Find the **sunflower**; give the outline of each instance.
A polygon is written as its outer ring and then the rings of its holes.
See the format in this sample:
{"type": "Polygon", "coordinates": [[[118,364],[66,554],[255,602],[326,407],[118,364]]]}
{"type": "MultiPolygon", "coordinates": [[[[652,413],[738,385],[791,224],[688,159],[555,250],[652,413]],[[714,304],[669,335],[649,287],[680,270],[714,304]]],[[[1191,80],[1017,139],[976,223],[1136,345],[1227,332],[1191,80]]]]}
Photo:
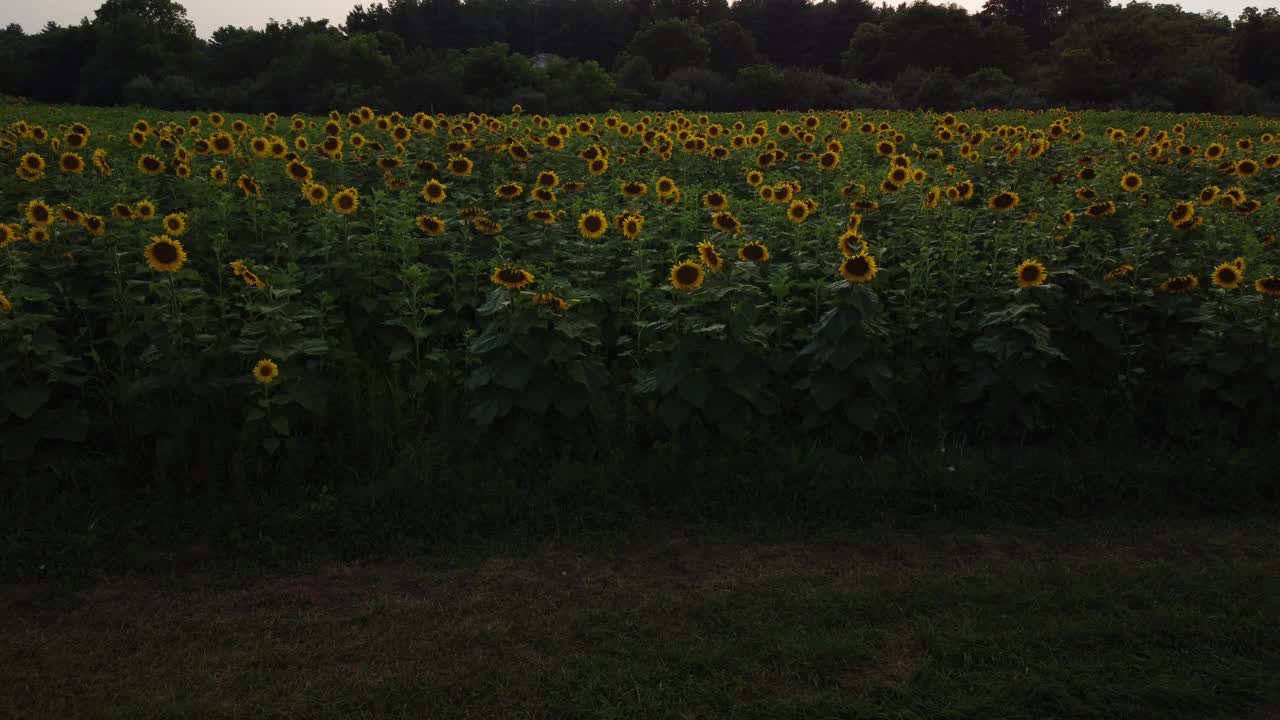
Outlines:
{"type": "Polygon", "coordinates": [[[1082,186],[1075,191],[1075,196],[1080,202],[1090,203],[1097,199],[1098,193],[1088,186],[1082,186]]]}
{"type": "Polygon", "coordinates": [[[705,277],[702,265],[691,260],[686,260],[672,266],[670,273],[670,281],[673,287],[680,290],[694,290],[702,285],[705,277]]]}
{"type": "Polygon", "coordinates": [[[549,170],[542,170],[537,176],[535,181],[537,185],[550,189],[556,188],[560,183],[560,178],[556,172],[549,170]]]}
{"type": "Polygon", "coordinates": [[[145,249],[144,254],[148,265],[157,272],[176,272],[186,263],[187,256],[181,242],[162,235],[153,237],[150,245],[145,249]]]}
{"type": "Polygon", "coordinates": [[[532,194],[535,200],[544,203],[554,203],[558,200],[555,191],[549,188],[542,186],[538,186],[533,189],[532,194]]]}
{"type": "Polygon", "coordinates": [[[753,187],[758,187],[763,182],[764,178],[763,174],[756,170],[750,170],[746,176],[746,182],[753,187]]]}
{"type": "Polygon", "coordinates": [[[32,227],[28,229],[27,236],[28,241],[34,244],[43,243],[49,239],[49,232],[47,228],[39,227],[32,227]]]}
{"type": "Polygon", "coordinates": [[[716,212],[712,217],[712,225],[718,231],[733,234],[741,233],[742,225],[730,211],[716,212]]]}
{"type": "Polygon", "coordinates": [[[804,200],[794,200],[788,208],[788,220],[796,224],[803,223],[808,217],[811,211],[810,205],[804,200]]]}
{"type": "Polygon", "coordinates": [[[1197,288],[1199,284],[1198,278],[1194,275],[1184,275],[1170,278],[1161,283],[1159,289],[1163,292],[1174,294],[1187,293],[1197,288]]]}
{"type": "Polygon", "coordinates": [[[1127,264],[1122,264],[1111,271],[1104,276],[1104,280],[1109,282],[1130,276],[1135,270],[1134,266],[1127,264]]]}
{"type": "Polygon", "coordinates": [[[472,220],[472,226],[478,231],[487,235],[495,235],[501,232],[503,228],[500,223],[487,217],[481,216],[472,220]]]}
{"type": "Polygon", "coordinates": [[[742,260],[755,263],[766,262],[770,259],[770,255],[767,246],[758,241],[748,241],[741,246],[738,251],[738,257],[742,260]]]}
{"type": "Polygon", "coordinates": [[[711,191],[704,194],[702,201],[703,205],[707,208],[714,211],[721,211],[726,209],[728,205],[728,199],[725,193],[718,191],[711,191]]]}
{"type": "Polygon", "coordinates": [[[1280,297],[1280,276],[1272,275],[1260,278],[1255,281],[1255,289],[1257,292],[1270,297],[1280,297]]]}
{"type": "Polygon", "coordinates": [[[1037,260],[1033,259],[1026,259],[1018,267],[1015,273],[1018,284],[1020,288],[1025,288],[1042,285],[1045,281],[1047,277],[1047,272],[1044,264],[1037,260]]]}
{"type": "Polygon", "coordinates": [[[30,172],[38,174],[44,172],[46,165],[44,158],[35,152],[27,152],[20,160],[20,167],[25,169],[30,172]]]}
{"type": "Polygon", "coordinates": [[[105,231],[105,221],[100,215],[90,215],[81,213],[80,225],[88,232],[95,237],[101,237],[105,231]]]}
{"type": "Polygon", "coordinates": [[[285,174],[292,182],[303,184],[309,183],[312,179],[313,173],[310,167],[300,160],[292,160],[287,163],[285,167],[285,174]]]}
{"type": "Polygon", "coordinates": [[[621,232],[627,239],[634,240],[639,236],[644,224],[644,217],[636,213],[624,218],[621,224],[621,232]]]}
{"type": "Polygon", "coordinates": [[[536,305],[545,306],[555,306],[557,310],[563,312],[569,309],[569,304],[565,299],[550,293],[539,293],[534,296],[533,300],[536,305]]]}
{"type": "Polygon", "coordinates": [[[677,191],[678,187],[674,180],[666,176],[662,176],[658,180],[655,186],[656,192],[661,196],[669,195],[677,191]]]}
{"type": "Polygon", "coordinates": [[[137,166],[141,172],[149,176],[158,176],[164,173],[165,166],[163,161],[157,156],[150,154],[145,154],[140,156],[137,162],[137,166]]]}
{"type": "Polygon", "coordinates": [[[133,217],[145,221],[153,220],[157,213],[156,205],[152,201],[144,199],[136,203],[133,210],[133,217]]]}
{"type": "Polygon", "coordinates": [[[3,248],[19,240],[19,233],[15,232],[12,226],[0,222],[0,248],[3,248]]]}
{"type": "Polygon", "coordinates": [[[84,160],[79,154],[68,152],[62,155],[59,160],[59,167],[61,172],[75,174],[79,175],[82,174],[85,166],[84,160]]]}
{"type": "Polygon", "coordinates": [[[1143,178],[1136,173],[1131,172],[1123,175],[1121,179],[1121,185],[1122,189],[1128,192],[1135,192],[1139,190],[1143,187],[1143,178]]]}
{"type": "Polygon", "coordinates": [[[1113,201],[1107,200],[1107,201],[1091,204],[1085,213],[1091,218],[1098,219],[1112,215],[1116,213],[1116,206],[1113,201]]]}
{"type": "Polygon", "coordinates": [[[1068,210],[1061,215],[1059,219],[1060,224],[1068,228],[1073,226],[1075,222],[1076,216],[1073,211],[1068,210]]]}
{"type": "Polygon", "coordinates": [[[1213,284],[1219,288],[1231,290],[1239,287],[1243,279],[1242,271],[1233,263],[1223,263],[1216,267],[1211,275],[1213,284]]]}
{"type": "Polygon", "coordinates": [[[0,291],[0,312],[5,313],[10,313],[13,309],[12,303],[4,293],[0,291]]]}
{"type": "Polygon", "coordinates": [[[359,192],[354,188],[343,188],[333,195],[331,203],[333,208],[337,213],[345,215],[350,215],[356,212],[359,206],[359,192]]]}
{"type": "Polygon", "coordinates": [[[724,264],[724,260],[713,243],[708,240],[700,241],[697,247],[699,256],[703,264],[713,273],[722,271],[724,264]]]}
{"type": "Polygon", "coordinates": [[[432,236],[439,236],[445,231],[445,223],[441,218],[434,216],[420,215],[416,218],[415,223],[418,229],[425,234],[432,236]]]}
{"type": "Polygon", "coordinates": [[[870,249],[867,242],[856,230],[846,230],[838,239],[837,245],[841,251],[843,256],[848,257],[861,254],[865,254],[870,249]]]}
{"type": "Polygon", "coordinates": [[[544,224],[549,225],[556,222],[556,216],[554,212],[544,209],[536,209],[527,213],[526,217],[530,220],[544,224]]]}
{"type": "Polygon", "coordinates": [[[1199,194],[1199,202],[1203,205],[1207,206],[1215,204],[1221,193],[1221,188],[1216,185],[1211,185],[1203,189],[1199,194]]]}
{"type": "Polygon", "coordinates": [[[1015,208],[1019,205],[1020,199],[1016,192],[1004,191],[990,198],[988,202],[988,207],[994,210],[1003,211],[1015,208]]]}
{"type": "Polygon", "coordinates": [[[507,199],[513,199],[518,197],[523,193],[524,189],[519,183],[509,182],[498,186],[495,190],[495,195],[500,198],[507,199]]]}
{"type": "Polygon", "coordinates": [[[262,193],[262,187],[260,182],[250,176],[242,174],[236,181],[236,186],[241,192],[244,197],[260,197],[262,193]]]}
{"type": "Polygon", "coordinates": [[[117,203],[113,205],[111,212],[116,216],[122,219],[133,219],[134,215],[132,206],[122,203],[117,203]]]}
{"type": "Polygon", "coordinates": [[[162,220],[162,224],[167,235],[174,237],[180,237],[186,233],[188,229],[188,214],[179,212],[167,214],[162,220]]]}
{"type": "Polygon", "coordinates": [[[608,225],[606,217],[602,211],[593,209],[581,215],[577,224],[580,233],[583,237],[593,239],[601,237],[606,232],[608,225]]]}
{"type": "Polygon", "coordinates": [[[55,216],[53,211],[43,200],[31,200],[26,206],[24,213],[27,220],[31,225],[43,228],[48,226],[54,222],[55,216]]]}
{"type": "Polygon", "coordinates": [[[447,186],[436,179],[432,177],[424,186],[420,192],[425,201],[432,204],[438,204],[444,201],[447,197],[447,186]]]}
{"type": "Polygon", "coordinates": [[[1187,231],[1196,229],[1202,226],[1204,222],[1203,218],[1199,216],[1193,216],[1180,222],[1174,224],[1175,229],[1182,231],[1187,231]]]}
{"type": "Polygon", "coordinates": [[[259,384],[268,385],[275,381],[279,375],[279,368],[277,364],[270,359],[264,358],[257,362],[253,370],[253,377],[259,384]]]}
{"type": "Polygon", "coordinates": [[[535,276],[526,270],[510,266],[496,268],[491,276],[491,283],[512,290],[520,290],[535,282],[535,276]]]}
{"type": "Polygon", "coordinates": [[[447,166],[451,174],[461,177],[470,176],[474,167],[474,163],[468,158],[464,156],[453,156],[448,159],[447,166]]]}
{"type": "Polygon", "coordinates": [[[879,271],[875,258],[868,254],[858,254],[845,257],[839,267],[839,272],[845,280],[851,283],[864,283],[873,279],[879,271]]]}
{"type": "Polygon", "coordinates": [[[1195,206],[1190,202],[1185,201],[1177,203],[1167,214],[1167,219],[1171,224],[1176,225],[1189,219],[1195,215],[1195,206]]]}

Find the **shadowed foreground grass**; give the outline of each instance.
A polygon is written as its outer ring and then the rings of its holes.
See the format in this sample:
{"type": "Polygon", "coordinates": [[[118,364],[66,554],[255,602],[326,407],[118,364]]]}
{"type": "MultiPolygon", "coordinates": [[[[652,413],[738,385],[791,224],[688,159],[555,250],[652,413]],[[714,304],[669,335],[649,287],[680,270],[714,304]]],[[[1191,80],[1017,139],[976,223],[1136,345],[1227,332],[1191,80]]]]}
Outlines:
{"type": "Polygon", "coordinates": [[[10,585],[0,597],[0,713],[25,718],[895,718],[1280,718],[1280,532],[1273,517],[1155,524],[1072,523],[1040,528],[949,528],[906,532],[883,525],[794,542],[693,538],[674,530],[605,547],[547,546],[504,556],[451,555],[392,565],[326,565],[288,574],[238,574],[224,566],[176,575],[113,575],[73,588],[47,583],[10,585]]]}

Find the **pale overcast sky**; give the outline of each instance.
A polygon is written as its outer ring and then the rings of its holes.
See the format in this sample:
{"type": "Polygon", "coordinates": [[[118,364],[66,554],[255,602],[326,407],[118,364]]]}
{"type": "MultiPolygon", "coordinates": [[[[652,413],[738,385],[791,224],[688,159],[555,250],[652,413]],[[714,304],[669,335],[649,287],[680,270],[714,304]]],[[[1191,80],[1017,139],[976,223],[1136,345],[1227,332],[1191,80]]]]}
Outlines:
{"type": "MultiPolygon", "coordinates": [[[[216,28],[226,25],[262,27],[270,18],[281,21],[309,16],[314,19],[327,18],[335,25],[343,24],[348,11],[356,2],[352,0],[215,0],[179,0],[186,8],[200,35],[207,38],[216,28]]],[[[0,27],[16,21],[28,32],[37,32],[50,19],[61,25],[74,24],[84,17],[91,17],[102,0],[45,0],[38,2],[23,0],[0,0],[0,27]]],[[[1280,0],[1264,0],[1253,2],[1246,0],[1184,0],[1177,3],[1188,9],[1199,12],[1215,10],[1235,19],[1245,7],[1280,7],[1280,0]]],[[[972,10],[980,9],[985,0],[961,0],[957,3],[972,10]]],[[[365,5],[372,4],[371,0],[364,0],[365,5]]]]}

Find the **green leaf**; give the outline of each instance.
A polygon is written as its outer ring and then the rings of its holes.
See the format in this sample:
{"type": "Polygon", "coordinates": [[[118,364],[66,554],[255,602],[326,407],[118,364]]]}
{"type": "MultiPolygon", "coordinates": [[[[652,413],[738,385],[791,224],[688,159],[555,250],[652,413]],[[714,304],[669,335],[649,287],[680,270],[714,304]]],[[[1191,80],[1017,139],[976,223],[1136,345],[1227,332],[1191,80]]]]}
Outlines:
{"type": "Polygon", "coordinates": [[[32,418],[48,401],[52,392],[49,385],[35,385],[15,389],[6,392],[6,407],[15,415],[24,420],[32,418]]]}
{"type": "Polygon", "coordinates": [[[288,416],[277,416],[271,421],[272,428],[280,435],[286,437],[290,436],[290,428],[288,416]]]}

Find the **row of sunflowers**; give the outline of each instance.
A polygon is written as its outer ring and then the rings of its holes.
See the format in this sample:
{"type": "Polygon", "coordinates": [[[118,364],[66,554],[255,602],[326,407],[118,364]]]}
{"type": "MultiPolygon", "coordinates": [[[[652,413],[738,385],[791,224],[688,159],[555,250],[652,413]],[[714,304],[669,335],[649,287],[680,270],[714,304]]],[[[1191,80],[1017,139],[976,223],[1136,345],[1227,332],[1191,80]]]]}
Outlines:
{"type": "Polygon", "coordinates": [[[6,454],[27,459],[73,445],[105,452],[143,446],[148,469],[188,465],[201,428],[222,427],[221,453],[249,474],[285,460],[393,448],[404,424],[440,438],[478,425],[514,448],[594,447],[605,437],[643,443],[678,437],[737,439],[796,434],[859,447],[1091,431],[1097,412],[1163,438],[1275,431],[1280,321],[1276,220],[1280,210],[1280,122],[1265,118],[1053,111],[970,111],[941,114],[849,110],[712,115],[678,111],[553,118],[513,111],[502,116],[380,113],[366,107],[322,117],[163,113],[11,104],[0,108],[0,156],[13,168],[0,183],[0,333],[5,339],[0,425],[6,454]]]}

